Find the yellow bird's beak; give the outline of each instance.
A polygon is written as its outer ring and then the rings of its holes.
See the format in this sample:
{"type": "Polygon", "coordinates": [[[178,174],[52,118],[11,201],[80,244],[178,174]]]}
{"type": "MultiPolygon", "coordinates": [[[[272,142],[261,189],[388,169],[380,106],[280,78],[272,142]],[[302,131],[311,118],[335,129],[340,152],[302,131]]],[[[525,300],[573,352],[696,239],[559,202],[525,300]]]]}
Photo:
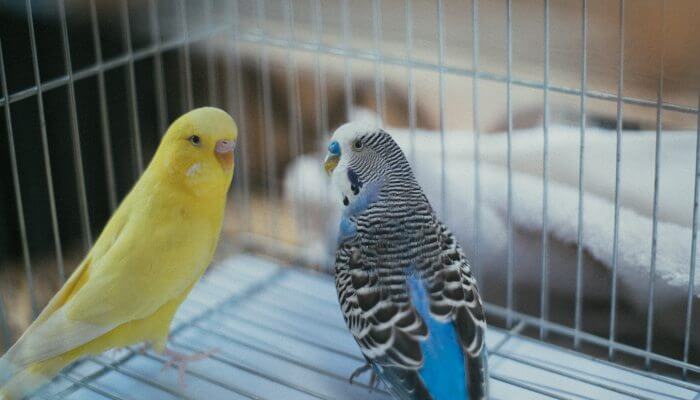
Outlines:
{"type": "Polygon", "coordinates": [[[325,159],[324,166],[326,173],[330,176],[338,164],[340,159],[340,155],[328,154],[325,159]]]}
{"type": "Polygon", "coordinates": [[[235,147],[235,142],[232,140],[219,140],[216,144],[215,149],[215,153],[216,157],[224,170],[229,171],[233,166],[233,155],[235,147]]]}

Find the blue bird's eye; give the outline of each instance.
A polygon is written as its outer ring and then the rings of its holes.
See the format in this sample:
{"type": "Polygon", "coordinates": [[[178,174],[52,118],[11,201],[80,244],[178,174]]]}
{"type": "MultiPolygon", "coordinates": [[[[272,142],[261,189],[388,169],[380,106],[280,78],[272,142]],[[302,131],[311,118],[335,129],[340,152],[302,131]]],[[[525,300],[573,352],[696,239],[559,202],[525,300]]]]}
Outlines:
{"type": "Polygon", "coordinates": [[[340,147],[338,142],[336,141],[332,141],[329,145],[328,149],[329,153],[335,155],[339,155],[340,153],[340,147]]]}

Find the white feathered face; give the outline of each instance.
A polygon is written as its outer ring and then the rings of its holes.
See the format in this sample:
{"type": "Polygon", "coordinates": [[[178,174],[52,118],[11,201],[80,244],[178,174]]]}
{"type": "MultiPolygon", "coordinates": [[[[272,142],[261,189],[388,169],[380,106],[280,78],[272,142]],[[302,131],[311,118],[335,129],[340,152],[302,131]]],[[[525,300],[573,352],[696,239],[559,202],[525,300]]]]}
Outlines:
{"type": "Polygon", "coordinates": [[[383,135],[389,136],[379,129],[356,123],[348,123],[338,128],[334,133],[329,144],[324,166],[325,170],[330,176],[333,183],[341,193],[344,206],[350,204],[360,193],[364,185],[371,182],[380,180],[386,165],[381,149],[381,143],[376,140],[376,136],[383,135]]]}

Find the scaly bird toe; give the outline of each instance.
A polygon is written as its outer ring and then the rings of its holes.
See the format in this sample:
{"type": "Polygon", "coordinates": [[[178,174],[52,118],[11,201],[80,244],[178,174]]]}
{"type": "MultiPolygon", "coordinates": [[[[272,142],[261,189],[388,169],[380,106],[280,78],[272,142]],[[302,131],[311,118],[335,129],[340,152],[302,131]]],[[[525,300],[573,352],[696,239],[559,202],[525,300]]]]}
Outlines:
{"type": "Polygon", "coordinates": [[[349,382],[352,384],[355,383],[355,379],[369,370],[371,373],[369,382],[368,387],[369,385],[369,391],[371,392],[379,387],[380,379],[379,381],[378,376],[369,363],[365,363],[365,364],[358,368],[353,372],[349,378],[349,382]]]}
{"type": "Polygon", "coordinates": [[[162,372],[170,367],[176,367],[178,371],[178,382],[181,390],[186,388],[185,377],[188,363],[199,361],[208,358],[219,350],[218,348],[214,348],[201,352],[189,354],[180,353],[166,348],[163,354],[169,358],[167,362],[163,365],[162,372]]]}

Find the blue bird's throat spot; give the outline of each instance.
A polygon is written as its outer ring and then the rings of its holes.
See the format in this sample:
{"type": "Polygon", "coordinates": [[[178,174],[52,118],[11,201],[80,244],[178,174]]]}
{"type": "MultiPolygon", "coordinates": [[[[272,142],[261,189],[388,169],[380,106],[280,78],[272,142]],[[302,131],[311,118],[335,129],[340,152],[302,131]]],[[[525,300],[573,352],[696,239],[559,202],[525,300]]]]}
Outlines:
{"type": "Polygon", "coordinates": [[[361,189],[363,185],[362,182],[357,174],[352,168],[348,168],[347,172],[348,178],[352,186],[356,187],[359,189],[361,189]]]}
{"type": "Polygon", "coordinates": [[[344,211],[344,215],[349,216],[354,216],[364,211],[378,198],[382,183],[373,181],[363,185],[363,190],[357,192],[359,193],[348,205],[344,211]]]}
{"type": "Polygon", "coordinates": [[[345,199],[347,203],[341,218],[339,230],[338,243],[342,243],[346,239],[355,236],[356,232],[356,228],[355,224],[350,218],[357,215],[364,211],[378,198],[381,187],[381,182],[370,182],[363,186],[363,190],[361,191],[350,201],[346,195],[345,199]]]}
{"type": "Polygon", "coordinates": [[[340,155],[340,146],[338,142],[334,140],[329,144],[328,149],[329,153],[333,155],[340,155]]]}

